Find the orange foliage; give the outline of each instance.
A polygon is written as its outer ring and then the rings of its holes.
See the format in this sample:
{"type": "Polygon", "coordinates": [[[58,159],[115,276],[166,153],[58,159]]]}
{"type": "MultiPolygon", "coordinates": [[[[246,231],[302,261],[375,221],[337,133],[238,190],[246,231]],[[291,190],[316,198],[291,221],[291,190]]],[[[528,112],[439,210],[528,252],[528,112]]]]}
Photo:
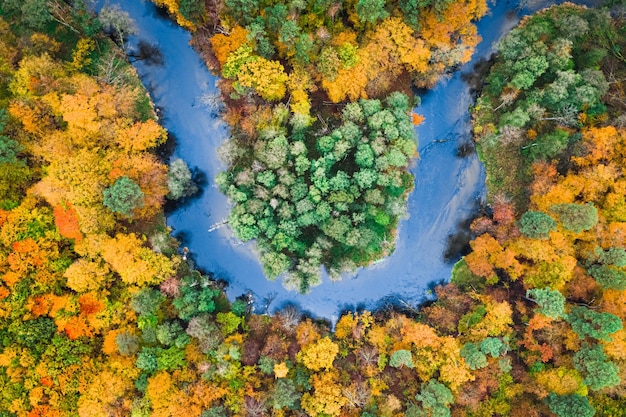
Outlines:
{"type": "Polygon", "coordinates": [[[34,316],[36,317],[48,314],[51,308],[52,304],[52,300],[46,295],[40,296],[34,298],[30,306],[30,309],[34,316]]]}
{"type": "Polygon", "coordinates": [[[88,325],[83,317],[74,316],[68,319],[65,323],[63,329],[67,335],[71,340],[75,340],[82,336],[90,337],[93,335],[92,331],[88,325]]]}
{"type": "Polygon", "coordinates": [[[58,417],[62,416],[61,412],[59,410],[53,409],[50,406],[46,405],[41,405],[43,406],[38,406],[34,408],[28,413],[28,417],[58,417]]]}
{"type": "Polygon", "coordinates": [[[239,26],[235,26],[228,35],[218,33],[212,37],[210,41],[216,57],[222,67],[226,62],[229,55],[247,42],[247,31],[243,28],[239,26]]]}
{"type": "Polygon", "coordinates": [[[76,212],[70,203],[62,205],[56,205],[54,208],[54,220],[60,234],[64,237],[74,239],[78,242],[83,238],[80,228],[76,212]]]}
{"type": "Polygon", "coordinates": [[[412,112],[411,114],[412,124],[415,126],[417,126],[421,124],[425,119],[426,118],[422,115],[417,114],[412,112]]]}
{"type": "Polygon", "coordinates": [[[296,328],[296,339],[299,345],[302,347],[313,343],[319,339],[320,335],[315,326],[310,319],[306,319],[298,324],[296,328]]]}
{"type": "Polygon", "coordinates": [[[104,310],[105,306],[104,302],[91,292],[87,294],[81,295],[78,299],[81,314],[87,316],[92,315],[104,310]]]}

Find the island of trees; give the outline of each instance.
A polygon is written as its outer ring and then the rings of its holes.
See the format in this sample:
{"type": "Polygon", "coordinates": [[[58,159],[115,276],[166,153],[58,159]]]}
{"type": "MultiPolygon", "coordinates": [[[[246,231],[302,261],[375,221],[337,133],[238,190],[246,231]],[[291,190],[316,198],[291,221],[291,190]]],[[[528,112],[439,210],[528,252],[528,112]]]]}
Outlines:
{"type": "MultiPolygon", "coordinates": [[[[475,140],[486,166],[492,214],[474,221],[472,251],[456,265],[451,283],[437,288],[437,300],[410,314],[395,310],[347,312],[334,324],[310,319],[291,307],[270,315],[251,315],[244,301],[229,302],[214,280],[192,269],[181,256],[163,221],[162,202],[195,192],[189,171],[181,161],[160,162],[154,149],[166,139],[143,88],[119,47],[124,35],[114,27],[126,17],[120,9],[105,9],[98,19],[80,2],[5,1],[0,7],[0,247],[0,417],[131,417],[306,416],[457,417],[622,416],[626,407],[626,308],[626,218],[623,170],[626,159],[626,74],[624,16],[620,8],[591,10],[565,3],[527,18],[504,39],[473,111],[475,140]]],[[[339,165],[346,175],[357,173],[358,145],[374,147],[369,119],[376,114],[404,115],[409,100],[399,92],[383,98],[361,98],[321,116],[329,128],[317,139],[315,122],[305,128],[301,146],[323,158],[332,155],[350,123],[360,126],[363,138],[352,150],[355,165],[339,165]],[[361,113],[362,126],[353,120],[361,113]]],[[[290,103],[263,104],[253,95],[244,102],[261,107],[260,114],[282,115],[277,128],[292,134],[290,103]]],[[[168,2],[187,13],[186,23],[212,15],[193,1],[168,2]]],[[[257,140],[259,155],[267,151],[281,135],[257,140]]],[[[455,4],[423,6],[436,15],[455,4]]],[[[283,161],[298,160],[289,147],[283,161]]]]}
{"type": "Polygon", "coordinates": [[[231,137],[220,152],[228,168],[215,180],[234,205],[227,222],[237,237],[244,241],[255,239],[267,278],[274,279],[286,272],[284,286],[303,292],[320,283],[320,265],[325,266],[333,280],[392,253],[399,219],[405,214],[407,194],[412,190],[414,179],[407,166],[417,154],[413,125],[422,120],[410,110],[416,104],[409,87],[429,87],[442,73],[468,61],[479,39],[472,21],[481,17],[487,9],[484,0],[454,1],[389,1],[367,0],[340,2],[325,0],[280,2],[227,0],[217,8],[192,10],[182,2],[157,1],[177,17],[178,22],[195,31],[194,43],[202,52],[209,66],[222,76],[219,85],[225,106],[222,117],[229,123],[231,137]]]}

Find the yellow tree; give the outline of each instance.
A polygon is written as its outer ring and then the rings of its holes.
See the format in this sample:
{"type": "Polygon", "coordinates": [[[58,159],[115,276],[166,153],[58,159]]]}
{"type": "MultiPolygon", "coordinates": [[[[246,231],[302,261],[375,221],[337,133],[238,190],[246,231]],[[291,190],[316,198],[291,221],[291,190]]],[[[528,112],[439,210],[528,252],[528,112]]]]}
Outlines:
{"type": "Polygon", "coordinates": [[[338,376],[336,371],[332,370],[316,374],[311,377],[311,383],[313,387],[313,393],[304,393],[301,400],[302,408],[311,416],[327,415],[330,416],[338,416],[341,412],[341,408],[347,404],[347,400],[342,393],[342,387],[337,383],[338,376]]]}
{"type": "Polygon", "coordinates": [[[298,361],[303,363],[309,370],[318,371],[325,368],[327,370],[333,367],[333,362],[339,350],[338,345],[333,342],[327,336],[311,344],[304,346],[297,356],[298,361]]]}

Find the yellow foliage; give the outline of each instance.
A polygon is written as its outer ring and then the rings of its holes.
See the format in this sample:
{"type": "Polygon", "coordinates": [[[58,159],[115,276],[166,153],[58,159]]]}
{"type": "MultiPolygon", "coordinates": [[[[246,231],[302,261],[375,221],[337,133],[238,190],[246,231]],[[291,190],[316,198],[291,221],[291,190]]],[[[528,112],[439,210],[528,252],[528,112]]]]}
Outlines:
{"type": "Polygon", "coordinates": [[[353,331],[353,328],[357,325],[358,321],[352,313],[348,312],[349,313],[344,314],[337,323],[335,327],[335,337],[338,339],[343,339],[347,338],[351,336],[353,331]]]}
{"type": "Polygon", "coordinates": [[[83,292],[97,290],[103,287],[109,277],[109,269],[107,265],[103,263],[89,261],[84,259],[78,259],[64,272],[64,276],[67,280],[67,287],[77,292],[83,292]]]}
{"type": "Polygon", "coordinates": [[[327,371],[320,374],[316,374],[311,377],[311,381],[314,389],[313,394],[307,392],[303,395],[301,400],[302,408],[311,416],[316,416],[323,414],[330,416],[338,416],[341,411],[341,407],[347,404],[347,400],[342,394],[342,390],[341,386],[337,384],[337,373],[334,371],[327,371]]]}
{"type": "Polygon", "coordinates": [[[281,362],[274,365],[274,373],[276,378],[282,378],[286,377],[289,371],[289,369],[286,363],[285,362],[281,362]]]}
{"type": "Polygon", "coordinates": [[[512,330],[512,310],[510,305],[507,301],[495,302],[487,297],[482,301],[485,302],[486,314],[482,321],[471,329],[471,335],[476,340],[481,340],[488,336],[501,336],[509,334],[512,330]]]}
{"type": "Polygon", "coordinates": [[[333,362],[339,350],[338,344],[333,343],[329,337],[325,337],[314,343],[304,346],[297,356],[298,361],[303,363],[307,368],[314,371],[318,371],[322,369],[328,369],[332,368],[333,362]]]}
{"type": "Polygon", "coordinates": [[[587,387],[584,385],[582,376],[574,369],[563,367],[559,367],[539,372],[536,376],[536,381],[548,391],[553,392],[558,395],[579,394],[577,395],[587,396],[587,387]]]}
{"type": "Polygon", "coordinates": [[[286,92],[286,83],[289,77],[284,73],[284,68],[280,62],[269,60],[261,57],[249,60],[242,65],[237,77],[239,84],[243,87],[252,88],[264,99],[270,101],[277,101],[282,99],[286,92]]]}
{"type": "Polygon", "coordinates": [[[159,284],[170,276],[174,275],[174,265],[172,261],[163,255],[155,252],[148,248],[143,246],[143,242],[132,233],[127,235],[119,233],[115,238],[109,239],[108,243],[103,247],[102,254],[103,259],[111,266],[111,269],[119,274],[123,282],[140,286],[159,284]]]}
{"type": "Polygon", "coordinates": [[[89,54],[94,51],[95,45],[94,39],[86,38],[80,38],[77,43],[76,47],[72,53],[72,62],[69,64],[71,69],[78,71],[91,64],[91,58],[89,58],[89,54]]]}
{"type": "Polygon", "coordinates": [[[228,35],[218,33],[213,36],[210,41],[216,57],[222,66],[226,63],[229,55],[247,42],[247,31],[243,28],[239,26],[234,26],[228,35]]]}
{"type": "Polygon", "coordinates": [[[129,126],[121,126],[116,129],[116,142],[122,149],[128,152],[142,152],[146,150],[157,146],[163,143],[166,138],[166,130],[153,120],[150,119],[145,122],[137,122],[129,126]]]}

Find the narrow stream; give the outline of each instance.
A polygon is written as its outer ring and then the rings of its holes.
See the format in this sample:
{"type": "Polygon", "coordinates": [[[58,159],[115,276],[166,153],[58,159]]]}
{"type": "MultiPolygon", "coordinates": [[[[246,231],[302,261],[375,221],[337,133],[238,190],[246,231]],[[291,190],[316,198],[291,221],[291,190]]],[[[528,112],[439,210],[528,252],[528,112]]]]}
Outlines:
{"type": "Polygon", "coordinates": [[[229,211],[229,203],[214,185],[213,178],[225,168],[217,157],[216,149],[228,136],[227,127],[201,103],[202,95],[217,93],[216,78],[209,73],[201,59],[189,45],[190,35],[157,10],[151,2],[139,0],[125,0],[121,6],[136,22],[137,34],[129,39],[128,51],[137,50],[140,41],[158,48],[163,56],[160,64],[137,60],[134,65],[160,111],[163,125],[177,141],[173,156],[181,158],[204,175],[207,179],[202,195],[167,216],[167,223],[200,269],[209,272],[228,282],[227,294],[231,299],[248,292],[254,295],[256,312],[272,312],[291,303],[314,316],[335,320],[342,311],[363,308],[372,309],[388,304],[415,307],[427,298],[433,285],[449,278],[452,265],[460,256],[454,236],[463,235],[463,228],[476,213],[485,198],[484,169],[473,152],[461,157],[458,149],[471,142],[468,107],[472,104],[473,97],[463,74],[473,73],[474,64],[491,56],[494,43],[517,23],[519,16],[514,3],[501,1],[491,7],[490,13],[478,23],[478,30],[483,39],[477,48],[472,61],[423,95],[421,104],[415,111],[427,118],[417,129],[420,157],[411,169],[417,180],[408,202],[409,217],[400,223],[395,252],[389,257],[338,282],[333,282],[324,276],[324,282],[306,295],[286,291],[279,281],[269,282],[265,279],[252,242],[240,243],[226,226],[210,231],[212,226],[225,220],[229,211]]]}

